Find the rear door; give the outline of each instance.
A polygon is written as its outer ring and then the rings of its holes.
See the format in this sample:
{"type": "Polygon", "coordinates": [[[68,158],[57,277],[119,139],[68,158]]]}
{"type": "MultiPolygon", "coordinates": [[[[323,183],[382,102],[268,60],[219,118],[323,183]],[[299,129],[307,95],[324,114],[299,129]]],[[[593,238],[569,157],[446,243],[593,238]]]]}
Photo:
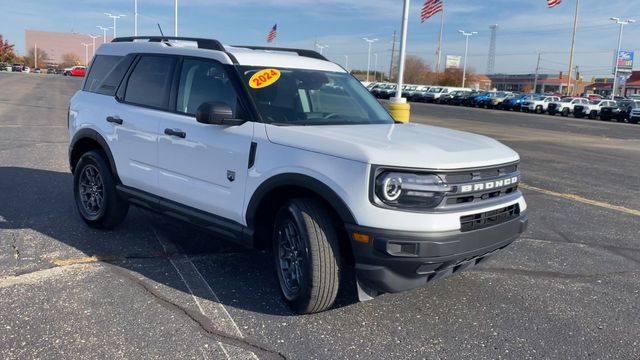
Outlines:
{"type": "Polygon", "coordinates": [[[169,96],[177,58],[172,56],[150,55],[141,55],[134,64],[133,68],[124,80],[124,87],[118,91],[118,100],[109,109],[106,119],[113,127],[112,139],[116,144],[112,147],[120,178],[123,184],[151,193],[158,193],[157,147],[159,122],[161,117],[166,116],[169,104],[169,96]]]}
{"type": "Polygon", "coordinates": [[[161,119],[159,126],[160,131],[158,160],[159,164],[159,186],[163,197],[243,224],[244,189],[248,172],[249,156],[255,123],[249,121],[239,126],[203,124],[196,121],[195,114],[200,104],[210,101],[224,102],[230,106],[235,118],[246,118],[227,68],[213,59],[185,58],[182,62],[177,83],[176,99],[173,106],[174,113],[169,114],[161,119]]]}

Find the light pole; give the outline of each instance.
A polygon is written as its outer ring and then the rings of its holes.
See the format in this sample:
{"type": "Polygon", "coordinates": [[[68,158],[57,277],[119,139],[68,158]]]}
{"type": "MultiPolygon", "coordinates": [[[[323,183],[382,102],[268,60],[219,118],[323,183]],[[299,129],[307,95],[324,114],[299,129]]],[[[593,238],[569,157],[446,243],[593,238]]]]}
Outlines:
{"type": "Polygon", "coordinates": [[[88,49],[91,44],[86,43],[82,43],[82,44],[85,48],[85,66],[88,66],[88,49]]]}
{"type": "Polygon", "coordinates": [[[177,37],[178,35],[178,0],[174,0],[174,36],[177,37]]]}
{"type": "Polygon", "coordinates": [[[136,0],[134,0],[134,36],[137,36],[138,34],[138,1],[136,0]]]}
{"type": "Polygon", "coordinates": [[[616,93],[618,81],[618,59],[621,47],[622,35],[624,26],[635,22],[635,20],[630,19],[626,20],[622,20],[616,17],[611,17],[610,20],[614,21],[620,25],[617,50],[615,56],[615,60],[614,79],[611,98],[614,99],[616,93]]]}
{"type": "Polygon", "coordinates": [[[127,15],[122,14],[114,15],[110,13],[103,13],[107,16],[113,19],[113,37],[116,38],[117,36],[117,26],[116,22],[120,17],[124,17],[127,15]]]}
{"type": "Polygon", "coordinates": [[[470,36],[476,35],[478,33],[476,32],[466,32],[462,30],[459,30],[459,34],[460,32],[464,37],[465,35],[465,52],[463,66],[463,68],[462,87],[465,87],[466,77],[466,71],[467,59],[469,40],[470,36]]]}
{"type": "Polygon", "coordinates": [[[377,78],[378,60],[378,54],[376,53],[374,53],[374,82],[377,82],[377,78]]]}
{"type": "Polygon", "coordinates": [[[106,31],[112,28],[113,27],[109,27],[95,26],[98,28],[101,30],[102,30],[103,34],[103,44],[106,43],[106,31]]]}
{"type": "Polygon", "coordinates": [[[95,40],[100,36],[90,34],[86,34],[92,39],[92,48],[93,50],[92,55],[95,56],[96,47],[95,40]]]}
{"type": "Polygon", "coordinates": [[[372,43],[373,43],[379,40],[376,38],[373,39],[363,38],[368,44],[368,55],[367,70],[366,81],[369,82],[370,65],[371,55],[372,43]]]}
{"type": "Polygon", "coordinates": [[[320,48],[320,53],[322,56],[323,52],[323,49],[329,47],[328,45],[322,45],[318,43],[316,43],[315,45],[319,50],[320,48]]]}

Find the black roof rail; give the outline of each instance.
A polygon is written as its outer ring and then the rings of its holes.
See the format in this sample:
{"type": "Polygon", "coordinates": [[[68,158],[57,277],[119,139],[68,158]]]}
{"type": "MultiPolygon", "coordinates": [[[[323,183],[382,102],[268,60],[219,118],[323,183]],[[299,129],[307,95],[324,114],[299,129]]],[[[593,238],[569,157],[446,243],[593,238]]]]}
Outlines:
{"type": "Polygon", "coordinates": [[[209,39],[186,37],[157,36],[132,36],[130,37],[118,37],[112,40],[112,42],[133,42],[136,40],[148,40],[148,42],[161,42],[173,40],[190,41],[197,43],[198,48],[212,50],[225,51],[224,46],[217,40],[213,39],[209,39]]]}
{"type": "Polygon", "coordinates": [[[300,56],[305,57],[328,61],[329,60],[319,53],[315,51],[306,49],[285,48],[275,47],[255,46],[239,45],[231,45],[234,47],[251,49],[252,50],[264,50],[286,52],[291,52],[296,53],[300,56]]]}

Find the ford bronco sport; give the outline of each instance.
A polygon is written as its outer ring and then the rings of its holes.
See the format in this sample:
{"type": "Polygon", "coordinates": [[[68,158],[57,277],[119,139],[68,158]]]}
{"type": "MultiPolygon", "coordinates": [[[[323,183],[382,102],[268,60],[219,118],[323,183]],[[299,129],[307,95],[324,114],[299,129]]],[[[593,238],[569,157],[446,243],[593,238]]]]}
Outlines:
{"type": "Polygon", "coordinates": [[[338,65],[310,50],[225,45],[210,39],[151,37],[117,38],[99,48],[81,88],[70,100],[68,121],[70,136],[69,160],[74,179],[73,192],[79,214],[89,226],[111,230],[123,220],[131,204],[201,226],[224,238],[252,248],[272,250],[279,286],[286,302],[298,313],[319,312],[331,307],[344,280],[345,268],[354,269],[359,297],[366,300],[377,294],[411,289],[478,263],[513,242],[527,226],[527,206],[519,189],[518,154],[501,143],[483,136],[431,126],[397,123],[360,82],[338,65]]]}

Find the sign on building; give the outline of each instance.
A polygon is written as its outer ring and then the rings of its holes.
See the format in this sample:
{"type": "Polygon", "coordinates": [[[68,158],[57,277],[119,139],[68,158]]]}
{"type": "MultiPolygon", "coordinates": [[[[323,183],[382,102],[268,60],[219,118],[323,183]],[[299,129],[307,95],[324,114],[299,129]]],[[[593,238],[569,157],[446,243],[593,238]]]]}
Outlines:
{"type": "MultiPolygon", "coordinates": [[[[618,54],[615,65],[618,67],[618,72],[628,73],[632,72],[634,56],[634,51],[629,51],[622,50],[618,52],[618,54]]],[[[614,68],[614,74],[615,72],[615,66],[614,68]]]]}
{"type": "Polygon", "coordinates": [[[456,68],[456,69],[460,68],[461,56],[447,55],[446,58],[446,69],[452,68],[456,68]]]}

